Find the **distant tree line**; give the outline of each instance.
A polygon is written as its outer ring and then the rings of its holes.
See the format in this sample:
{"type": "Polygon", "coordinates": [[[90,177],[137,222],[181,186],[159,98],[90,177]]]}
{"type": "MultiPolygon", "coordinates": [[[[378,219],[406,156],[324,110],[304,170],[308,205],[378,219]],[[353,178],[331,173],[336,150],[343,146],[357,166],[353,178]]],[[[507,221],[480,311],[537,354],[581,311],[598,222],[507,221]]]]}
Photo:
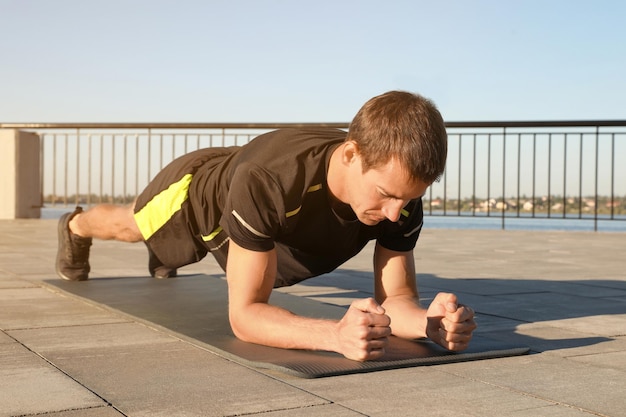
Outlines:
{"type": "MultiPolygon", "coordinates": [[[[552,196],[530,197],[524,195],[510,198],[493,197],[489,199],[474,197],[468,197],[460,200],[449,198],[445,199],[438,197],[431,199],[423,198],[424,210],[473,212],[484,213],[488,212],[527,213],[557,214],[561,213],[570,214],[595,214],[597,205],[597,213],[604,215],[626,215],[626,196],[608,196],[564,197],[557,195],[552,196]]],[[[66,196],[49,194],[44,197],[44,204],[48,206],[62,206],[78,204],[83,205],[91,205],[103,203],[116,204],[129,204],[134,200],[135,195],[118,196],[93,194],[87,195],[83,194],[66,196]]]]}
{"type": "Polygon", "coordinates": [[[91,205],[104,203],[111,204],[129,204],[135,199],[136,195],[114,196],[107,194],[93,194],[87,195],[81,194],[77,195],[75,194],[66,196],[49,194],[44,197],[44,205],[51,206],[61,206],[78,204],[83,205],[91,205]]]}
{"type": "Polygon", "coordinates": [[[502,212],[539,213],[592,214],[596,213],[606,215],[626,215],[626,196],[605,196],[567,197],[557,195],[551,196],[531,197],[524,196],[510,198],[494,197],[489,199],[474,197],[468,197],[460,200],[456,199],[436,197],[431,200],[424,199],[424,210],[474,212],[502,212]]]}

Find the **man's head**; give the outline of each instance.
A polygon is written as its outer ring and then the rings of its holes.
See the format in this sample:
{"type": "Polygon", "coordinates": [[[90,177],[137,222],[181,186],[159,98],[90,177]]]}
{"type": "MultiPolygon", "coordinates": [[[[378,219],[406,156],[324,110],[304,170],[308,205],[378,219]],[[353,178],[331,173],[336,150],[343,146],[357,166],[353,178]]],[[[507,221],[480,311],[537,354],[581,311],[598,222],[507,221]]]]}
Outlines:
{"type": "Polygon", "coordinates": [[[429,184],[435,181],[443,174],[447,153],[447,135],[441,114],[430,100],[415,94],[398,91],[391,91],[371,99],[364,104],[350,124],[347,140],[355,142],[362,162],[363,171],[381,167],[391,160],[396,160],[406,171],[412,180],[429,184]]]}

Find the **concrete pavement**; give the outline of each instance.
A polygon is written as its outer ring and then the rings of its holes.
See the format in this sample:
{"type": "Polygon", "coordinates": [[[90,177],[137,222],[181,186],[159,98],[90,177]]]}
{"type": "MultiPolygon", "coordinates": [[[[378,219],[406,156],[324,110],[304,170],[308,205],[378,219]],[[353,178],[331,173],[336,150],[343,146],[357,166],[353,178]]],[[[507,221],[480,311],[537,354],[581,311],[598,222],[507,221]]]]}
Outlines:
{"type": "MultiPolygon", "coordinates": [[[[416,253],[421,295],[426,302],[439,291],[452,291],[478,312],[479,333],[530,346],[534,353],[525,356],[395,370],[308,380],[245,367],[215,355],[198,346],[118,314],[47,289],[41,282],[55,277],[56,220],[2,220],[0,226],[0,416],[44,415],[49,416],[224,416],[244,415],[285,416],[578,416],[626,416],[626,235],[619,233],[542,232],[424,229],[416,253]]],[[[293,294],[347,306],[355,298],[371,296],[371,247],[336,272],[285,290],[293,294]]],[[[147,254],[144,246],[112,242],[95,242],[92,248],[92,278],[147,275],[147,254]]],[[[181,273],[220,273],[219,267],[209,257],[200,263],[183,269],[181,273]]]]}

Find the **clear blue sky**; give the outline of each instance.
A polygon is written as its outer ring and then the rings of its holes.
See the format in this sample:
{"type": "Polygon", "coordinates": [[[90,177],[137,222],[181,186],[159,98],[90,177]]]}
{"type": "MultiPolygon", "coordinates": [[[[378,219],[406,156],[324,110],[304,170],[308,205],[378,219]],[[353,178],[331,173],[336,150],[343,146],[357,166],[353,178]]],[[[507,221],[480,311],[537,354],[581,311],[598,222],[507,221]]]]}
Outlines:
{"type": "Polygon", "coordinates": [[[448,121],[491,120],[626,119],[626,2],[619,0],[434,1],[282,0],[170,0],[0,0],[0,122],[347,122],[369,97],[393,89],[416,91],[433,99],[448,121]]]}

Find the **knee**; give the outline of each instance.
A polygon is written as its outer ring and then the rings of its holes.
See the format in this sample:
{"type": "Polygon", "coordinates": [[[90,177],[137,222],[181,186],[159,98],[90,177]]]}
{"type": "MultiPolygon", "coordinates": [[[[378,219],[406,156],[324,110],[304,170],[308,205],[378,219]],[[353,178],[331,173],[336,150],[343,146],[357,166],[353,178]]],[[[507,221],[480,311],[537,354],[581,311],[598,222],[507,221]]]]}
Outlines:
{"type": "Polygon", "coordinates": [[[137,242],[144,241],[143,236],[138,226],[134,216],[134,203],[129,206],[125,216],[124,226],[117,237],[121,240],[132,243],[137,242]]]}
{"type": "Polygon", "coordinates": [[[140,232],[129,229],[122,232],[120,236],[119,235],[119,240],[131,243],[135,243],[140,242],[144,240],[143,237],[140,232]]]}

